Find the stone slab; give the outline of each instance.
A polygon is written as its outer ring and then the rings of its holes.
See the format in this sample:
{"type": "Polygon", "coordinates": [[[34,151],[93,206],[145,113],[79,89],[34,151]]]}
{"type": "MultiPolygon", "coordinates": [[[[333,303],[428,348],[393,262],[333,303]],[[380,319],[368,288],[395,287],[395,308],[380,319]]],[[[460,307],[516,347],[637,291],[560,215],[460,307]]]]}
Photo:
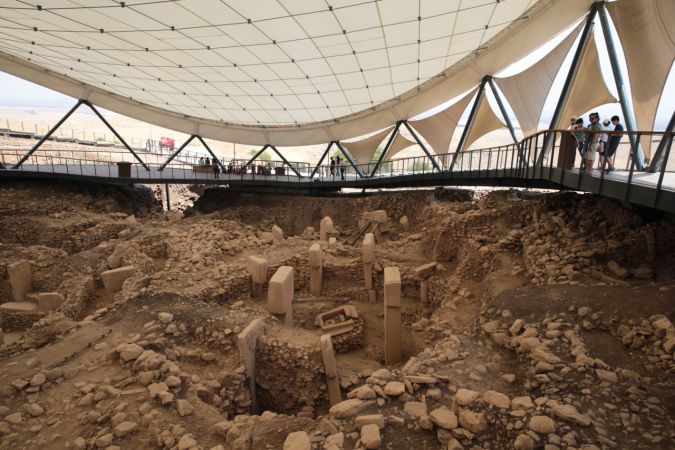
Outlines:
{"type": "Polygon", "coordinates": [[[385,364],[390,365],[398,363],[401,359],[401,282],[399,269],[396,267],[384,267],[384,302],[385,306],[384,317],[385,351],[385,364]]]}
{"type": "Polygon", "coordinates": [[[279,226],[275,225],[273,225],[271,232],[272,232],[273,238],[275,242],[280,242],[284,240],[284,235],[283,231],[279,226]]]}
{"type": "Polygon", "coordinates": [[[268,311],[274,314],[286,314],[291,307],[294,294],[294,268],[291,266],[280,266],[270,280],[268,291],[267,307],[268,311]]]}
{"type": "Polygon", "coordinates": [[[122,267],[102,272],[101,277],[106,290],[110,292],[117,292],[121,290],[123,285],[124,281],[133,275],[135,269],[134,266],[124,266],[122,267]]]}
{"type": "Polygon", "coordinates": [[[6,303],[0,304],[0,310],[14,311],[21,312],[38,312],[38,305],[34,303],[30,302],[8,302],[6,303]]]}
{"type": "Polygon", "coordinates": [[[314,243],[309,247],[308,263],[309,267],[322,267],[322,251],[321,247],[319,243],[314,243]]]}
{"type": "Polygon", "coordinates": [[[322,282],[322,274],[323,272],[322,267],[310,267],[310,294],[316,297],[320,296],[321,292],[322,282]]]}
{"type": "Polygon", "coordinates": [[[329,234],[334,233],[334,224],[332,220],[329,216],[325,216],[320,222],[320,241],[327,241],[329,238],[329,234]]]}
{"type": "Polygon", "coordinates": [[[364,281],[365,287],[368,291],[373,290],[373,267],[372,263],[365,263],[363,266],[364,281]]]}
{"type": "Polygon", "coordinates": [[[375,237],[373,233],[367,233],[364,237],[362,243],[362,260],[364,264],[369,263],[374,263],[375,259],[375,237]]]}
{"type": "Polygon", "coordinates": [[[330,335],[322,335],[320,338],[321,349],[325,370],[329,401],[332,406],[341,402],[342,400],[342,395],[340,389],[337,366],[334,351],[332,344],[332,340],[330,335]]]}
{"type": "Polygon", "coordinates": [[[432,262],[417,267],[414,269],[414,273],[415,277],[419,280],[423,280],[427,278],[432,275],[435,270],[437,266],[437,262],[432,262]]]}
{"type": "Polygon", "coordinates": [[[248,256],[247,265],[247,270],[251,276],[254,283],[259,284],[264,284],[267,280],[267,274],[269,265],[267,260],[261,257],[255,256],[248,256]]]}
{"type": "Polygon", "coordinates": [[[391,306],[400,307],[401,303],[401,281],[399,269],[396,267],[384,267],[384,298],[386,306],[391,306]]]}
{"type": "Polygon", "coordinates": [[[12,293],[12,298],[17,302],[23,302],[26,294],[32,291],[32,272],[30,264],[26,259],[7,265],[7,271],[12,293]]]}
{"type": "Polygon", "coordinates": [[[61,294],[57,292],[48,292],[44,293],[38,293],[38,307],[40,311],[46,313],[57,310],[65,301],[65,297],[61,294]]]}
{"type": "Polygon", "coordinates": [[[329,249],[333,249],[336,247],[337,243],[337,241],[335,237],[330,237],[328,240],[328,245],[329,249]]]}
{"type": "Polygon", "coordinates": [[[255,319],[248,324],[237,336],[238,349],[241,361],[244,363],[246,376],[249,381],[249,388],[251,393],[253,412],[257,414],[257,402],[255,376],[255,360],[257,340],[265,331],[265,325],[263,319],[255,319]]]}

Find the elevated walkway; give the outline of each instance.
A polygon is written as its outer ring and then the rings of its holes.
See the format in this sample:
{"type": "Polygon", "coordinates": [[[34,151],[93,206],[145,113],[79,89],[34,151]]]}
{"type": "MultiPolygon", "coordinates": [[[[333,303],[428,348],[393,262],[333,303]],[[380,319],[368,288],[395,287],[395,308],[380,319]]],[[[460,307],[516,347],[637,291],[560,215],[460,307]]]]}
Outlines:
{"type": "Polygon", "coordinates": [[[258,190],[262,194],[279,190],[287,192],[295,190],[311,193],[331,192],[344,188],[379,189],[432,186],[500,186],[579,190],[675,214],[675,163],[668,161],[674,133],[644,133],[664,140],[663,158],[658,172],[653,173],[638,171],[631,157],[630,143],[625,142],[617,153],[615,165],[621,169],[606,173],[596,169],[591,173],[584,173],[574,166],[575,159],[578,167],[580,159],[575,150],[561,149],[557,139],[562,132],[557,130],[553,147],[541,157],[542,132],[517,144],[462,152],[452,164],[453,154],[433,156],[441,169],[436,171],[427,157],[404,158],[361,167],[360,173],[373,173],[373,176],[362,176],[351,167],[343,179],[337,175],[331,175],[329,166],[320,166],[313,171],[308,165],[293,167],[297,174],[283,161],[264,162],[265,167],[236,162],[224,163],[225,173],[216,173],[196,169],[194,165],[176,162],[165,167],[148,165],[148,171],[139,163],[130,163],[128,176],[120,177],[120,169],[109,157],[101,158],[100,148],[96,153],[97,159],[88,159],[86,154],[78,158],[66,158],[36,151],[24,164],[15,169],[9,167],[22,156],[16,152],[0,151],[4,169],[0,169],[0,179],[31,179],[82,180],[108,183],[187,184],[225,185],[258,190]]]}

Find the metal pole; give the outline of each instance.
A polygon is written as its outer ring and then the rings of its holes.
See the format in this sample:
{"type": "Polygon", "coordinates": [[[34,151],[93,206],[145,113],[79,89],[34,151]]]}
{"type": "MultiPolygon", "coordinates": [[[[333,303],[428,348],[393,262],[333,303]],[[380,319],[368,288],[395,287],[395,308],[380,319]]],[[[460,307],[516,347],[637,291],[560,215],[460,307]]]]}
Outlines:
{"type": "Polygon", "coordinates": [[[13,167],[12,165],[12,169],[17,169],[40,147],[61,125],[85,102],[82,100],[78,100],[78,101],[59,122],[44,135],[13,167]]]}
{"type": "Polygon", "coordinates": [[[342,145],[339,141],[334,141],[336,146],[340,149],[343,155],[348,161],[355,171],[359,177],[363,178],[364,176],[362,169],[355,163],[353,159],[350,155],[349,153],[342,145]]]}
{"type": "MultiPolygon", "coordinates": [[[[269,144],[266,144],[243,166],[246,167],[247,167],[254,161],[269,147],[270,147],[269,144]]],[[[235,157],[235,161],[236,163],[236,159],[235,157]]]]}
{"type": "Polygon", "coordinates": [[[418,144],[431,161],[433,165],[436,170],[441,171],[441,168],[435,159],[431,154],[413,129],[407,121],[403,121],[403,123],[418,144]]]}
{"type": "Polygon", "coordinates": [[[452,160],[449,170],[452,171],[458,157],[464,149],[468,137],[474,122],[477,113],[478,107],[484,95],[485,89],[485,85],[487,81],[487,77],[484,77],[480,85],[473,105],[468,119],[464,129],[459,143],[452,160]]]}
{"type": "MultiPolygon", "coordinates": [[[[515,134],[515,131],[509,116],[502,101],[501,96],[497,90],[493,80],[493,76],[488,76],[487,80],[490,86],[492,92],[496,100],[501,113],[506,123],[512,137],[514,143],[518,143],[518,140],[515,134]]],[[[522,160],[522,154],[521,157],[522,160]]]]}
{"type": "Polygon", "coordinates": [[[167,207],[167,211],[169,211],[171,210],[170,203],[170,194],[169,183],[165,184],[166,197],[167,207]]]}
{"type": "Polygon", "coordinates": [[[120,141],[125,147],[149,173],[150,169],[145,163],[127,143],[119,134],[90,102],[83,100],[82,103],[86,104],[99,118],[111,131],[120,141]]]}
{"type": "Polygon", "coordinates": [[[168,159],[162,164],[158,170],[161,172],[191,141],[196,137],[195,135],[191,135],[188,140],[185,141],[168,159]]]}
{"type": "Polygon", "coordinates": [[[374,168],[369,176],[373,177],[389,149],[403,121],[397,121],[396,125],[385,146],[374,168]]]}
{"type": "Polygon", "coordinates": [[[668,141],[672,140],[672,136],[667,136],[675,130],[675,109],[665,130],[658,147],[651,160],[648,170],[648,172],[653,173],[658,172],[660,167],[663,153],[666,148],[668,141]]]}
{"type": "Polygon", "coordinates": [[[300,178],[302,178],[302,176],[286,159],[278,150],[274,145],[269,145],[270,148],[282,159],[284,163],[288,165],[291,170],[300,178]]]}
{"type": "Polygon", "coordinates": [[[620,66],[615,44],[611,32],[608,17],[604,1],[598,5],[598,12],[602,26],[603,35],[605,39],[606,44],[614,78],[618,93],[622,110],[626,124],[626,128],[629,133],[629,138],[631,142],[632,152],[632,156],[637,158],[637,164],[640,169],[644,168],[644,155],[641,148],[636,146],[636,135],[632,133],[637,131],[635,118],[628,102],[628,97],[626,88],[620,66]]]}
{"type": "Polygon", "coordinates": [[[225,169],[222,163],[219,158],[217,158],[213,151],[210,148],[206,143],[201,136],[197,135],[197,138],[202,144],[207,151],[212,157],[216,161],[218,161],[218,164],[223,172],[224,174],[225,169]]]}
{"type": "Polygon", "coordinates": [[[327,154],[328,154],[335,141],[331,141],[322,155],[316,166],[313,170],[310,176],[310,179],[313,179],[314,176],[318,170],[327,154]]]}
{"type": "MultiPolygon", "coordinates": [[[[597,11],[597,3],[594,3],[591,7],[584,26],[579,43],[576,50],[567,76],[550,124],[549,130],[554,130],[558,123],[563,110],[568,100],[571,89],[577,74],[581,59],[584,54],[593,31],[594,21],[597,11]]],[[[538,164],[542,164],[552,144],[551,139],[556,135],[553,133],[548,133],[545,137],[541,152],[539,156],[538,164]]]]}

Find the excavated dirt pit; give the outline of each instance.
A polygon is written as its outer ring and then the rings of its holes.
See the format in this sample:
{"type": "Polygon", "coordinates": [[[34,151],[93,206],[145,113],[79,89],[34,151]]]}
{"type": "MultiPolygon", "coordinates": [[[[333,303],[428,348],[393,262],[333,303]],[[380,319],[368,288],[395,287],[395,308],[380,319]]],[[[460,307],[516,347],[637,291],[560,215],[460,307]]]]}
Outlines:
{"type": "MultiPolygon", "coordinates": [[[[410,449],[666,449],[675,447],[675,327],[675,223],[655,214],[642,216],[608,200],[574,193],[547,194],[498,191],[476,195],[469,191],[446,189],[406,191],[340,198],[312,198],[232,193],[226,189],[206,189],[188,214],[163,213],[149,191],[74,184],[4,183],[0,193],[0,304],[14,302],[15,266],[28,264],[31,272],[22,313],[0,307],[0,327],[6,330],[0,352],[0,448],[283,450],[410,449]],[[401,362],[385,366],[383,269],[397,266],[401,276],[401,362]],[[332,337],[337,378],[323,359],[317,315],[341,306],[356,308],[353,330],[332,337]],[[268,281],[280,265],[294,267],[293,321],[289,324],[267,310],[268,281]],[[375,229],[374,302],[363,281],[362,236],[351,240],[369,213],[385,210],[388,230],[375,229]],[[326,216],[333,218],[335,244],[322,243],[323,282],[320,296],[310,295],[309,247],[319,241],[319,222],[326,216]],[[248,256],[264,257],[269,264],[262,296],[252,296],[248,256]],[[133,268],[118,292],[105,288],[102,273],[119,266],[133,268]],[[61,293],[63,301],[46,314],[36,310],[40,293],[61,293]],[[253,354],[239,341],[254,324],[260,324],[253,354]],[[415,269],[432,262],[438,264],[426,280],[426,300],[415,269]],[[329,386],[335,381],[342,402],[330,405],[329,386]],[[296,448],[286,441],[291,432],[309,440],[296,448]],[[273,225],[282,229],[284,240],[273,239],[273,225]]],[[[336,313],[327,319],[333,324],[349,318],[336,313]]]]}

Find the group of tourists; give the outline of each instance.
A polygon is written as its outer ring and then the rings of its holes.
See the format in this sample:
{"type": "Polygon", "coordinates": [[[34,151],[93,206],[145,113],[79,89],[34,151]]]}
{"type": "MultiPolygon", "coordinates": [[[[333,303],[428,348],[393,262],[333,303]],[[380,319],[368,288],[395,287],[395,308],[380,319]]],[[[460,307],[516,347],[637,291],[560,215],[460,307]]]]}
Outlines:
{"type": "Polygon", "coordinates": [[[582,159],[581,170],[587,173],[592,173],[596,160],[598,160],[598,164],[597,169],[608,173],[615,170],[614,163],[614,159],[623,134],[624,128],[620,122],[620,118],[616,115],[601,122],[599,114],[596,112],[589,113],[589,124],[585,127],[583,118],[571,117],[569,129],[573,134],[576,139],[577,145],[577,149],[582,159]]]}
{"type": "Polygon", "coordinates": [[[331,177],[337,175],[341,177],[341,180],[345,180],[346,166],[344,160],[338,156],[336,158],[330,157],[330,168],[329,168],[331,177]]]}
{"type": "Polygon", "coordinates": [[[219,161],[218,160],[215,156],[211,159],[207,156],[208,157],[200,157],[199,160],[199,165],[202,166],[212,166],[213,172],[213,174],[215,178],[219,178],[220,173],[221,173],[219,161]]]}

